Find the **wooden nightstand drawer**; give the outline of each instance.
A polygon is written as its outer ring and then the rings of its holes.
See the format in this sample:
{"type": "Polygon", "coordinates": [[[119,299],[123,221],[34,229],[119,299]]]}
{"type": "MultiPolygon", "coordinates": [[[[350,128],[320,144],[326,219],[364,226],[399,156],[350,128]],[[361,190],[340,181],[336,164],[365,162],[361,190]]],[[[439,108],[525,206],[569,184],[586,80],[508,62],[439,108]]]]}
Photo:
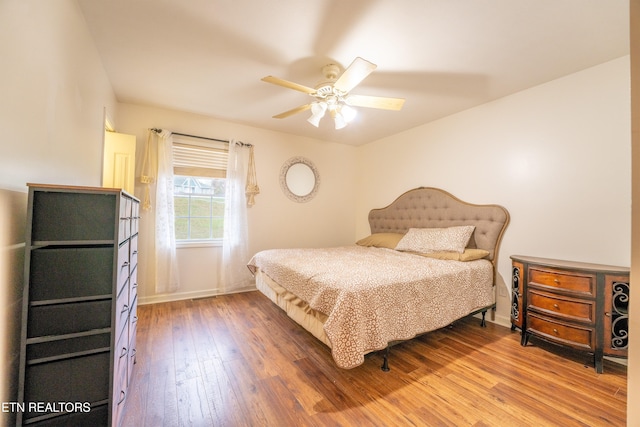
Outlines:
{"type": "Polygon", "coordinates": [[[528,313],[527,322],[527,332],[541,337],[550,340],[584,350],[595,350],[595,328],[587,326],[581,326],[550,319],[533,313],[528,313]]]}
{"type": "Polygon", "coordinates": [[[543,269],[536,267],[531,267],[529,271],[529,285],[533,286],[537,285],[588,296],[595,298],[596,294],[596,284],[595,275],[584,274],[565,272],[543,269]]]}
{"type": "Polygon", "coordinates": [[[585,322],[591,325],[595,324],[596,312],[596,304],[595,300],[590,300],[578,299],[530,289],[528,293],[528,309],[554,316],[571,321],[585,322]]]}

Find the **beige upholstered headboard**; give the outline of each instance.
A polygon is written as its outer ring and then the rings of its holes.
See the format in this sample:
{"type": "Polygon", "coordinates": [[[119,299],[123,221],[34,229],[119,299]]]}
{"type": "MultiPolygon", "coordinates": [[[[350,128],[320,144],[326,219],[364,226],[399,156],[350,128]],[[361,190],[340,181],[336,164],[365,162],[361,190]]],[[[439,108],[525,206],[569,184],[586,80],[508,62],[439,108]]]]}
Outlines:
{"type": "Polygon", "coordinates": [[[371,210],[368,217],[372,233],[404,233],[410,228],[440,228],[463,225],[474,225],[475,229],[467,247],[484,249],[490,252],[488,258],[494,262],[497,258],[500,241],[509,221],[509,212],[501,206],[493,204],[489,205],[478,205],[465,202],[445,191],[440,189],[427,187],[421,187],[405,192],[387,207],[371,210]]]}

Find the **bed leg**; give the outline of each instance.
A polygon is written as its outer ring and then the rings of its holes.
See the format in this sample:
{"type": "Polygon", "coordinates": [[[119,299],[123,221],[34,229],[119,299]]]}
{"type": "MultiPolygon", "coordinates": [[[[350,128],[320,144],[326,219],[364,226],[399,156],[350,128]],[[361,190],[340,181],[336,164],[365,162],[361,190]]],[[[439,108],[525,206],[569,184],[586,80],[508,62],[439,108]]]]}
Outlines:
{"type": "Polygon", "coordinates": [[[388,345],[383,356],[383,363],[381,367],[381,370],[385,372],[391,371],[390,370],[388,363],[388,359],[390,350],[388,345]]]}
{"type": "Polygon", "coordinates": [[[486,322],[485,317],[487,312],[486,310],[481,312],[482,317],[481,322],[481,327],[486,327],[486,322]]]}

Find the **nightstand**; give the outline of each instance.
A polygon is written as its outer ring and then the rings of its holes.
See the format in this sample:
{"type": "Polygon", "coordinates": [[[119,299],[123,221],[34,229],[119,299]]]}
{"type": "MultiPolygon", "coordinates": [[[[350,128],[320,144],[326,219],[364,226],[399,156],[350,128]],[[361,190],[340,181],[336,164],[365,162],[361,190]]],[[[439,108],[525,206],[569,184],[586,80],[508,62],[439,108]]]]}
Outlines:
{"type": "Polygon", "coordinates": [[[629,268],[569,261],[514,255],[512,259],[512,296],[511,315],[512,329],[520,328],[522,332],[521,345],[526,346],[531,335],[553,343],[592,353],[596,372],[603,373],[603,356],[627,357],[628,340],[629,268]]]}

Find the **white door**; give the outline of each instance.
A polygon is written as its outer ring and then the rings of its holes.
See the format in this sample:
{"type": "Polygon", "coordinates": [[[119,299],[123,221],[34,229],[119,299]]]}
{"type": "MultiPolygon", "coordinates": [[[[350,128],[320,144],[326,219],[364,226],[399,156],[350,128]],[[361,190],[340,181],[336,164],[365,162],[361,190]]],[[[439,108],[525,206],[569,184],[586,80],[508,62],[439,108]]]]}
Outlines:
{"type": "Polygon", "coordinates": [[[114,188],[121,188],[132,195],[134,194],[135,168],[136,136],[106,131],[105,136],[103,167],[103,187],[114,188]]]}

